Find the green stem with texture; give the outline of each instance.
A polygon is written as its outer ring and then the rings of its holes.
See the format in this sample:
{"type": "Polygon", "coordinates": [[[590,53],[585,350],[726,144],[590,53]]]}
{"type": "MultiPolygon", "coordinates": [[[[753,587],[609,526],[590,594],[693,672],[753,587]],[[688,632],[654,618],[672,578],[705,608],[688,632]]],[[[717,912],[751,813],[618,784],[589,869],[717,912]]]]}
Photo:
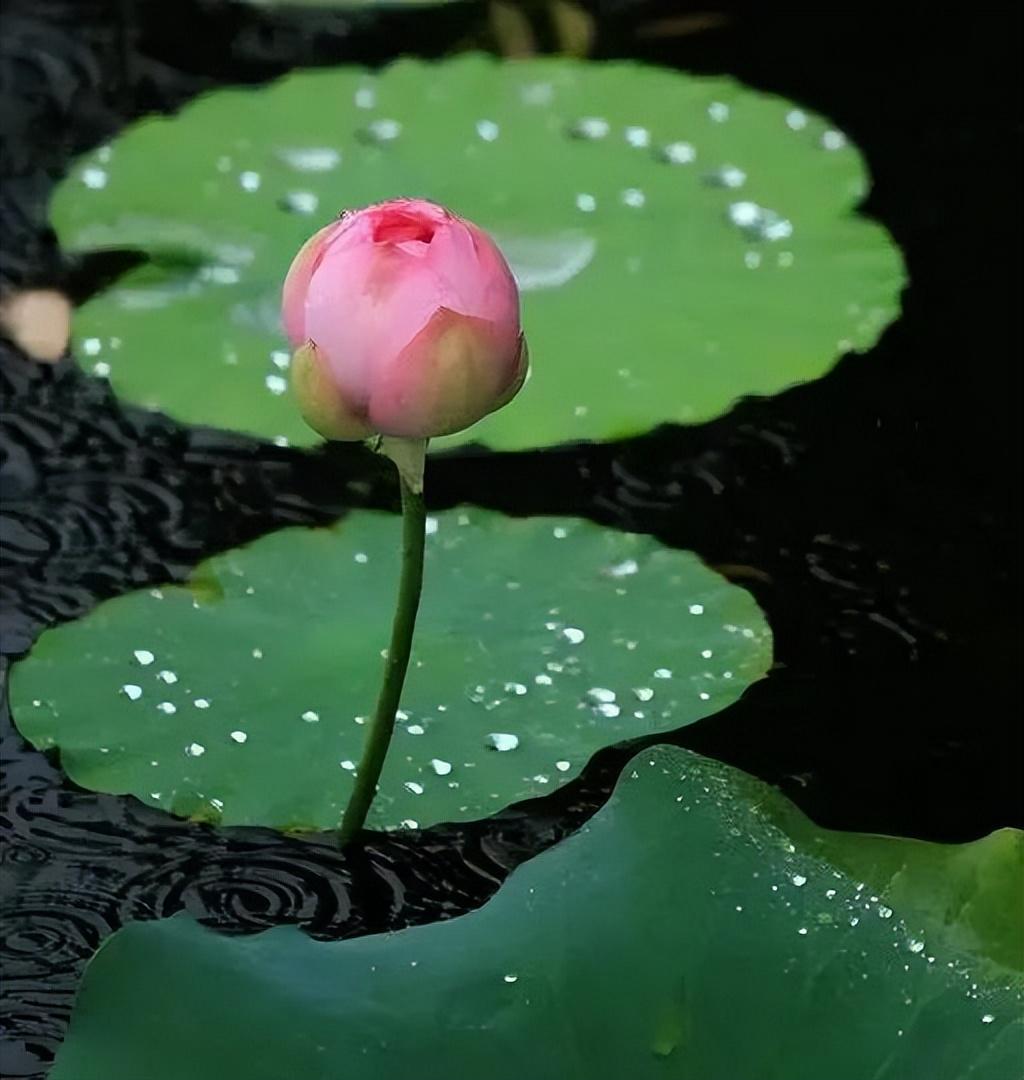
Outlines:
{"type": "Polygon", "coordinates": [[[339,837],[340,845],[344,846],[361,831],[375,794],[393,732],[411,652],[412,640],[422,587],[425,537],[425,508],[421,481],[418,485],[399,467],[399,476],[402,506],[403,534],[401,573],[397,602],[381,688],[355,777],[355,786],[344,814],[339,837]]]}

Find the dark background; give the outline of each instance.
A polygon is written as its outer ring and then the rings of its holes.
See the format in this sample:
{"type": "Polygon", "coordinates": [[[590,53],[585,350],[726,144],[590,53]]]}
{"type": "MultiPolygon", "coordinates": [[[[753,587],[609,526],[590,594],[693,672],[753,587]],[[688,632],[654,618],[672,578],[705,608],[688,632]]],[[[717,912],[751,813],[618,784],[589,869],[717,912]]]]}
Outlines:
{"type": "MultiPolygon", "coordinates": [[[[518,454],[458,453],[432,463],[427,489],[435,507],[468,500],[517,514],[574,512],[692,549],[756,594],[774,630],[778,668],[734,706],[671,739],[768,779],[823,825],[956,841],[1024,822],[1021,795],[1021,287],[1020,14],[897,13],[696,15],[675,3],[590,4],[598,25],[596,56],[633,57],[701,72],[730,74],[825,113],[862,148],[876,181],[864,210],[886,224],[905,253],[910,280],[901,317],[867,356],[845,358],[828,377],[770,399],[748,400],[716,422],[607,445],[518,454]]],[[[59,1042],[82,966],[105,935],[127,920],[163,916],[183,907],[227,930],[248,931],[291,920],[330,938],[453,916],[484,901],[512,866],[577,827],[605,798],[628,751],[604,751],[567,790],[482,823],[377,839],[338,856],[326,842],[188,825],[126,799],[81,792],[19,738],[4,713],[4,995],[0,1025],[4,1076],[36,1076],[59,1042]]],[[[336,516],[339,477],[370,481],[369,492],[349,486],[347,504],[393,505],[393,492],[372,458],[353,448],[303,455],[124,408],[67,362],[52,368],[33,364],[0,340],[0,391],[3,395],[3,655],[15,659],[46,624],[78,615],[101,598],[184,573],[204,556],[283,524],[336,516]]],[[[486,31],[485,9],[471,3],[408,13],[283,12],[215,2],[5,0],[0,27],[0,288],[54,283],[82,299],[131,262],[131,254],[65,260],[45,224],[47,193],[70,159],[148,109],[172,109],[203,89],[230,82],[262,81],[301,63],[382,62],[403,50],[433,56],[486,31]]]]}

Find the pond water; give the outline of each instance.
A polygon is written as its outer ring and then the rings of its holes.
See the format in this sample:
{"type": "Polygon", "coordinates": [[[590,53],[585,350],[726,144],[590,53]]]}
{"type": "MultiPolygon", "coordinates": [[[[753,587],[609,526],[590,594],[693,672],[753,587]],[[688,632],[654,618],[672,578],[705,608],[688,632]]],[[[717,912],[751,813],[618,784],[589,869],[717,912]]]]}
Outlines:
{"type": "MultiPolygon", "coordinates": [[[[868,355],[844,357],[827,377],[767,399],[745,400],[719,420],[612,443],[500,454],[465,447],[431,461],[426,492],[434,510],[467,503],[513,515],[578,515],[694,552],[756,597],[774,632],[776,667],[730,708],[667,739],[770,781],[822,826],[952,841],[1023,823],[1020,776],[1020,344],[1013,314],[1019,301],[1019,118],[1011,79],[1014,27],[998,16],[918,22],[843,16],[686,21],[665,5],[617,4],[599,13],[596,53],[733,76],[831,116],[863,150],[876,183],[865,205],[903,247],[910,281],[902,314],[868,355]]],[[[4,1076],[40,1077],[61,1040],[84,963],[119,925],[184,909],[224,930],[244,933],[292,922],[333,939],[449,918],[481,905],[516,865],[579,827],[606,800],[630,749],[603,750],[566,789],[477,823],[383,836],[338,855],[329,842],[184,823],[133,799],[82,791],[14,730],[4,703],[4,1076]]],[[[43,627],[79,616],[105,597],[184,575],[201,559],[286,524],[328,522],[349,506],[394,508],[396,493],[380,464],[362,449],[332,447],[309,454],[174,422],[116,402],[106,385],[68,364],[36,366],[3,340],[4,664],[23,655],[43,627]]],[[[111,5],[7,5],[3,44],[4,176],[0,241],[3,286],[56,282],[82,300],[132,259],[61,260],[43,214],[50,183],[71,160],[146,110],[171,108],[215,84],[261,81],[299,64],[380,61],[403,51],[440,55],[458,36],[461,4],[433,12],[337,15],[228,5],[123,4],[127,23],[110,23],[111,5]]]]}

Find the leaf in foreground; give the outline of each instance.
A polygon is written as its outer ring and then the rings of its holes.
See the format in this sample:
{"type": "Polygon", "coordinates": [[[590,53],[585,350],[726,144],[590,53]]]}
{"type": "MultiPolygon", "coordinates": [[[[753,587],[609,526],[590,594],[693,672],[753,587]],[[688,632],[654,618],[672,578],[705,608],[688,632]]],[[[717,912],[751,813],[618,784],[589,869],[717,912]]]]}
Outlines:
{"type": "MultiPolygon", "coordinates": [[[[657,747],[633,758],[608,805],[584,830],[519,868],[481,910],[448,922],[338,943],[313,942],[293,927],[251,937],[225,938],[182,916],[119,930],[90,965],[52,1080],[283,1080],[374,1080],[386,1076],[441,1080],[851,1080],[1006,1080],[1019,1074],[1023,1030],[1021,977],[962,945],[957,916],[946,929],[929,925],[931,880],[912,856],[905,865],[898,908],[870,882],[853,877],[815,855],[818,830],[805,820],[789,833],[773,822],[797,822],[796,812],[776,792],[745,774],[677,748],[657,747]]],[[[1020,835],[1015,846],[975,847],[977,864],[995,872],[979,875],[969,903],[1021,913],[1020,835]]],[[[955,861],[976,845],[928,845],[933,869],[955,861]]],[[[844,836],[822,832],[829,851],[844,854],[844,836]]]]}

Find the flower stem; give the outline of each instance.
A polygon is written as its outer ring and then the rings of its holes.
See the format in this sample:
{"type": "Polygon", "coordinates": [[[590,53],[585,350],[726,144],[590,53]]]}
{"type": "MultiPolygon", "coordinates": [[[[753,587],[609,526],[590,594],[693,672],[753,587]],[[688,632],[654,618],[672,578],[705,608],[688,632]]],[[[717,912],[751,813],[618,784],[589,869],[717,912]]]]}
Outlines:
{"type": "Polygon", "coordinates": [[[416,617],[422,588],[425,535],[425,507],[421,484],[417,485],[400,468],[399,472],[403,525],[403,538],[400,582],[390,641],[381,687],[356,774],[354,788],[344,814],[339,836],[339,845],[343,847],[361,831],[375,794],[393,732],[396,715],[409,662],[416,617]]]}

